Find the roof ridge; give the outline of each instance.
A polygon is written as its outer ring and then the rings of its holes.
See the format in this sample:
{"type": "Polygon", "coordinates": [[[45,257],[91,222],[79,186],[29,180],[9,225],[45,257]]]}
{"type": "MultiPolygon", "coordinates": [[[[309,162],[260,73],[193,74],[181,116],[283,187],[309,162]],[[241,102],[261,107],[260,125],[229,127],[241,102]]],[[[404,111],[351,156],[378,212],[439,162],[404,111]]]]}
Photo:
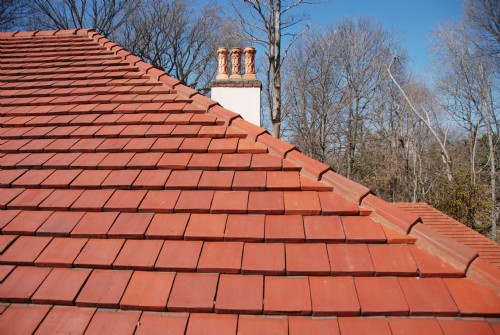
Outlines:
{"type": "MultiPolygon", "coordinates": [[[[92,29],[77,30],[73,33],[83,34],[87,33],[88,37],[138,68],[140,71],[190,99],[207,113],[211,114],[225,121],[228,125],[246,133],[249,138],[266,146],[270,151],[283,159],[301,168],[300,173],[333,186],[333,191],[340,196],[355,201],[358,205],[370,209],[374,218],[396,230],[416,238],[416,243],[424,248],[436,251],[446,259],[469,275],[471,265],[478,257],[478,253],[469,247],[456,241],[436,231],[427,229],[422,223],[420,216],[408,213],[377,196],[367,187],[340,175],[329,166],[301,153],[294,145],[272,136],[266,129],[252,124],[245,120],[238,114],[222,107],[218,102],[203,95],[198,91],[185,85],[175,78],[147,63],[115,43],[104,37],[92,29]]],[[[490,280],[496,276],[486,267],[481,267],[481,271],[487,275],[478,275],[482,280],[500,292],[500,286],[490,280]]]]}

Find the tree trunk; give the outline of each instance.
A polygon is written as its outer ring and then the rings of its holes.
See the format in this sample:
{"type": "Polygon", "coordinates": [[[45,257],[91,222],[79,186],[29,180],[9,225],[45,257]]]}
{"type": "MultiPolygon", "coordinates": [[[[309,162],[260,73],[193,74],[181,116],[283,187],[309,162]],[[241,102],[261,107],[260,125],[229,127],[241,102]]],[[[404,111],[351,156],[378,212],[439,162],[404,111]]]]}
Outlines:
{"type": "Polygon", "coordinates": [[[273,136],[280,139],[281,113],[281,76],[280,72],[281,62],[281,56],[280,52],[281,44],[281,0],[277,0],[274,10],[274,20],[273,43],[270,45],[273,50],[273,57],[271,66],[272,72],[272,103],[271,118],[273,126],[273,136]]]}

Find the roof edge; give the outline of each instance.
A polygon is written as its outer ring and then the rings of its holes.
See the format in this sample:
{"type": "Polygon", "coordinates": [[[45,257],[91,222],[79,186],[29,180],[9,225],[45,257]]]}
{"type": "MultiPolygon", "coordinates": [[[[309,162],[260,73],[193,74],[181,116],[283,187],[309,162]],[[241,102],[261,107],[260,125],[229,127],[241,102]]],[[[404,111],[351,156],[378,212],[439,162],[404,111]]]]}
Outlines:
{"type": "Polygon", "coordinates": [[[417,238],[416,245],[431,251],[445,259],[450,263],[465,273],[467,273],[470,265],[478,256],[478,253],[469,247],[454,240],[444,235],[421,223],[412,228],[410,235],[417,238]]]}

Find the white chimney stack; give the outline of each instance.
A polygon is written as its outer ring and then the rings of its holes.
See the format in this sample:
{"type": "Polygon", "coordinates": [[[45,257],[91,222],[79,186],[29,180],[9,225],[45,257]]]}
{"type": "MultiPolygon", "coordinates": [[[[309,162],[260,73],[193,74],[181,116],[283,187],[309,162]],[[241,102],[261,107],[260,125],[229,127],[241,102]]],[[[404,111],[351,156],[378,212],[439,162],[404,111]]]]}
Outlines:
{"type": "Polygon", "coordinates": [[[210,82],[211,90],[211,98],[220,103],[223,107],[240,114],[246,121],[251,122],[260,127],[261,82],[256,78],[255,67],[255,56],[256,50],[252,47],[248,47],[243,50],[240,48],[232,48],[230,52],[231,66],[231,72],[228,71],[228,60],[229,50],[226,48],[218,48],[218,74],[215,81],[210,82]],[[242,70],[241,57],[243,52],[245,59],[245,72],[242,76],[242,70]]]}

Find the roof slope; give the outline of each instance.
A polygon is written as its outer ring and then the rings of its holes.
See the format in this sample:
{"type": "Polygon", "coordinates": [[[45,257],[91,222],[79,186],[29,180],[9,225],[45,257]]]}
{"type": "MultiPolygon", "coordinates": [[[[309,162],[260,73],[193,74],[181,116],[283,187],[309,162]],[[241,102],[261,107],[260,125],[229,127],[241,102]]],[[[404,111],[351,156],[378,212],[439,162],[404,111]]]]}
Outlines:
{"type": "Polygon", "coordinates": [[[134,334],[334,334],[499,334],[500,303],[498,269],[481,262],[473,250],[429,229],[417,218],[372,195],[369,189],[344,178],[281,141],[139,59],[91,30],[0,33],[0,210],[0,334],[18,334],[71,332],[134,334]]]}
{"type": "Polygon", "coordinates": [[[500,247],[497,243],[473,230],[431,206],[426,203],[395,203],[396,206],[406,211],[420,216],[423,224],[428,226],[440,233],[453,239],[458,242],[468,246],[472,249],[478,252],[480,258],[500,268],[500,247]]]}

